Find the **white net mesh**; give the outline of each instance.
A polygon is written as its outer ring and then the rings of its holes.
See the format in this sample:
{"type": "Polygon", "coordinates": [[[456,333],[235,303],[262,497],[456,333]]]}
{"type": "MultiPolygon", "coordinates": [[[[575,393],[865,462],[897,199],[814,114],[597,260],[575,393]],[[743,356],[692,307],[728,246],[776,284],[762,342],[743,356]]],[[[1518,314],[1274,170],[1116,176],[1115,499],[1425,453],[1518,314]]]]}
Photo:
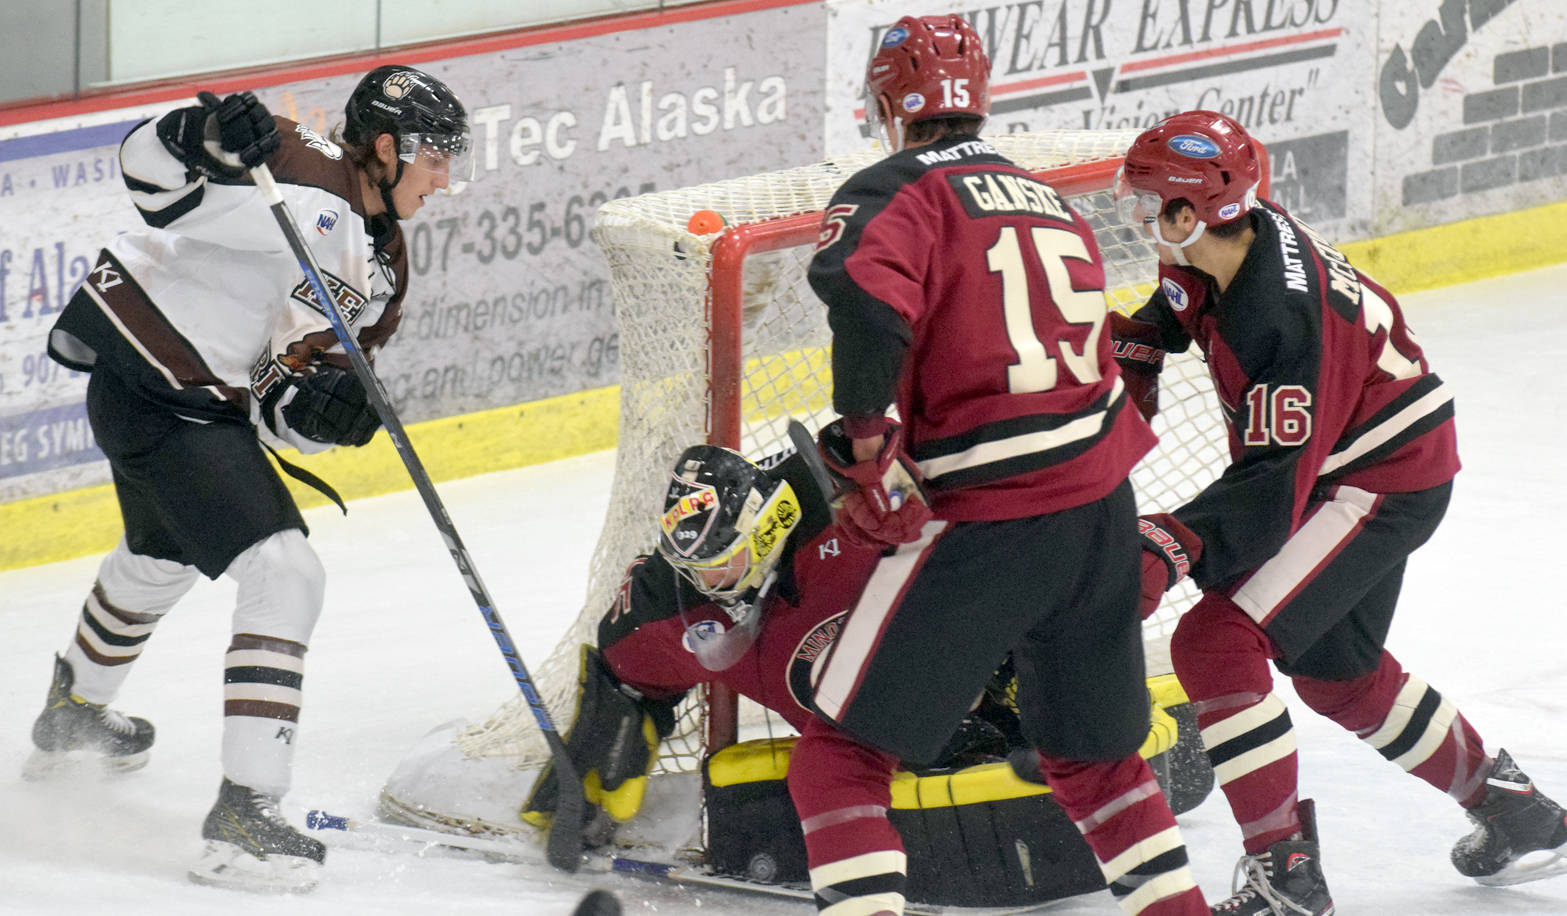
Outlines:
{"type": "MultiPolygon", "coordinates": [[[[611,201],[599,210],[592,233],[609,262],[619,323],[622,379],[619,447],[611,501],[592,564],[586,604],[576,622],[543,664],[534,669],[541,694],[553,714],[564,717],[572,707],[578,644],[591,640],[629,561],[654,545],[666,471],[685,446],[708,438],[709,376],[709,270],[715,235],[695,236],[685,228],[694,211],[719,211],[731,227],[820,211],[847,176],[880,157],[867,152],[805,167],[611,201]]],[[[813,428],[831,418],[826,312],[804,279],[815,231],[812,227],[791,246],[744,259],[742,422],[741,450],[757,458],[786,448],[786,422],[792,415],[813,428]]],[[[1142,512],[1173,508],[1209,481],[1223,466],[1223,433],[1201,362],[1185,355],[1171,359],[1162,378],[1160,445],[1133,474],[1142,512]]],[[[1102,176],[1095,189],[1068,197],[1094,229],[1106,263],[1110,305],[1124,310],[1144,301],[1156,271],[1152,248],[1139,232],[1116,222],[1109,171],[1091,170],[1102,176]]],[[[1080,163],[1116,161],[1136,135],[1136,131],[1051,131],[990,138],[1000,153],[1051,181],[1051,170],[1080,163]]],[[[456,744],[467,757],[503,757],[523,767],[541,763],[548,754],[531,715],[519,699],[506,704],[485,722],[457,735],[456,744]]],[[[659,765],[664,772],[691,771],[701,763],[705,696],[689,698],[659,765]]],[[[1151,670],[1168,664],[1161,649],[1179,613],[1194,600],[1189,590],[1173,593],[1160,613],[1147,624],[1151,670]]]]}

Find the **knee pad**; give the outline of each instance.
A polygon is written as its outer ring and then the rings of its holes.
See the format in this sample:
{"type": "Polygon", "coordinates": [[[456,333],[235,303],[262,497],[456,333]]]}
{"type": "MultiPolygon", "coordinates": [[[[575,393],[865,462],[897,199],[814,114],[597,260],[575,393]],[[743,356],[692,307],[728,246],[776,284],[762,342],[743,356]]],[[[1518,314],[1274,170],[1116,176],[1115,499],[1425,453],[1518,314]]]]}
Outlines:
{"type": "Polygon", "coordinates": [[[225,573],[238,582],[238,595],[232,626],[232,633],[247,633],[279,638],[307,645],[321,611],[324,596],[325,572],[321,561],[300,530],[287,528],[252,545],[235,558],[225,573]]]}
{"type": "Polygon", "coordinates": [[[1259,626],[1225,596],[1206,595],[1181,618],[1171,640],[1171,657],[1179,680],[1190,699],[1197,701],[1238,693],[1267,694],[1271,689],[1272,678],[1267,665],[1274,653],[1270,642],[1259,626]]]}
{"type": "Polygon", "coordinates": [[[802,821],[826,812],[863,807],[879,807],[884,810],[890,805],[891,792],[890,783],[897,761],[891,756],[860,743],[820,720],[811,720],[791,754],[787,780],[787,787],[802,821]]]}
{"type": "Polygon", "coordinates": [[[135,613],[162,616],[200,579],[200,572],[194,567],[173,561],[133,553],[123,537],[119,543],[101,562],[97,578],[105,599],[115,607],[135,613]]]}
{"type": "Polygon", "coordinates": [[[1377,668],[1369,673],[1349,680],[1325,680],[1299,675],[1292,676],[1292,681],[1298,696],[1308,707],[1351,731],[1357,732],[1379,727],[1396,701],[1405,680],[1401,666],[1390,654],[1384,652],[1377,668]]]}

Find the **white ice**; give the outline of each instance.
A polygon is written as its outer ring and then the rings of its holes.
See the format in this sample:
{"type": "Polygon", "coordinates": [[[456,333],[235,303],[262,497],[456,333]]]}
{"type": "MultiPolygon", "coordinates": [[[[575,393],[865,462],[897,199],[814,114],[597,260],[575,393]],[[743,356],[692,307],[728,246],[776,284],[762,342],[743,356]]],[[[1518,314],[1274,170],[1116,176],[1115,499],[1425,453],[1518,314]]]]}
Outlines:
{"type": "MultiPolygon", "coordinates": [[[[97,566],[93,557],[0,574],[0,628],[6,648],[0,692],[0,913],[225,914],[567,914],[590,886],[610,887],[632,914],[805,913],[808,905],[651,886],[628,878],[568,876],[441,852],[423,856],[339,848],[330,853],[320,889],[285,900],[192,886],[184,872],[199,850],[198,828],[219,783],[220,682],[233,588],[224,582],[200,584],[162,625],[115,705],[155,721],[159,735],[147,769],[116,780],[36,784],[19,778],[56,651],[63,651],[97,566]]],[[[1404,297],[1406,311],[1435,367],[1457,393],[1460,451],[1465,463],[1446,522],[1410,563],[1390,647],[1405,664],[1456,701],[1494,748],[1506,746],[1546,791],[1567,802],[1567,612],[1562,589],[1567,523],[1562,347],[1567,337],[1567,266],[1404,297]]],[[[284,806],[296,820],[308,807],[368,818],[383,780],[422,734],[453,717],[482,718],[516,689],[418,497],[410,492],[354,503],[347,518],[326,509],[306,514],[329,573],[326,611],[312,644],[294,789],[284,806]]],[[[1567,876],[1507,889],[1479,888],[1450,868],[1447,850],[1469,828],[1457,806],[1300,705],[1284,688],[1299,732],[1303,795],[1317,798],[1326,872],[1341,913],[1441,916],[1567,912],[1567,876]]],[[[609,452],[440,485],[444,499],[526,660],[537,663],[578,608],[613,466],[609,452]]],[[[1218,792],[1182,820],[1196,875],[1211,900],[1226,894],[1240,837],[1218,792]]],[[[1051,910],[1065,914],[1116,914],[1103,892],[1051,910]]]]}

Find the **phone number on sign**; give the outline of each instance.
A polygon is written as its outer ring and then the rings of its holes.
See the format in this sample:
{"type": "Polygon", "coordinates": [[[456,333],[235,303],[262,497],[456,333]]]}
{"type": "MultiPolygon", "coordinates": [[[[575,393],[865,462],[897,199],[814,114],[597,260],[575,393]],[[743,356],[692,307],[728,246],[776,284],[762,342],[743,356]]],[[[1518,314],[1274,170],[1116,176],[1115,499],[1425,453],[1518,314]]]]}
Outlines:
{"type": "MultiPolygon", "coordinates": [[[[557,239],[571,248],[578,248],[587,237],[590,217],[599,206],[611,199],[631,196],[634,192],[624,186],[612,191],[600,191],[587,195],[573,195],[566,200],[563,210],[553,211],[549,203],[538,201],[524,208],[517,206],[481,210],[417,224],[410,235],[410,266],[415,275],[424,275],[432,270],[447,271],[458,258],[471,256],[481,264],[490,264],[498,259],[513,260],[523,254],[538,255],[557,239]]],[[[657,190],[653,182],[644,182],[635,193],[642,194],[657,190]]]]}
{"type": "MultiPolygon", "coordinates": [[[[34,386],[42,386],[79,377],[81,373],[71,370],[55,362],[45,353],[34,354],[28,353],[21,358],[20,386],[16,382],[16,377],[0,371],[0,392],[19,390],[34,386]]],[[[5,366],[5,361],[0,359],[0,367],[5,366]]]]}

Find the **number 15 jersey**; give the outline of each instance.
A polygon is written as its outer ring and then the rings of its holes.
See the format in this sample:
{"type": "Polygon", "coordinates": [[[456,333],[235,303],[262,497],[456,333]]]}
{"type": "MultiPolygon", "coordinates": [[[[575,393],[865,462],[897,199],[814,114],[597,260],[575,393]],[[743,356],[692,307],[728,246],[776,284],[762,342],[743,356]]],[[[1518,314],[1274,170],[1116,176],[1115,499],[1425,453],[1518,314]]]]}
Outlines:
{"type": "Polygon", "coordinates": [[[907,447],[928,481],[936,517],[958,521],[1022,518],[1084,505],[1110,493],[1156,440],[1126,395],[1105,326],[1104,269],[1092,231],[1053,188],[1014,165],[981,139],[955,138],[903,150],[856,173],[833,195],[808,275],[814,291],[826,303],[833,336],[834,408],[845,417],[881,416],[894,403],[905,429],[907,447]]]}

